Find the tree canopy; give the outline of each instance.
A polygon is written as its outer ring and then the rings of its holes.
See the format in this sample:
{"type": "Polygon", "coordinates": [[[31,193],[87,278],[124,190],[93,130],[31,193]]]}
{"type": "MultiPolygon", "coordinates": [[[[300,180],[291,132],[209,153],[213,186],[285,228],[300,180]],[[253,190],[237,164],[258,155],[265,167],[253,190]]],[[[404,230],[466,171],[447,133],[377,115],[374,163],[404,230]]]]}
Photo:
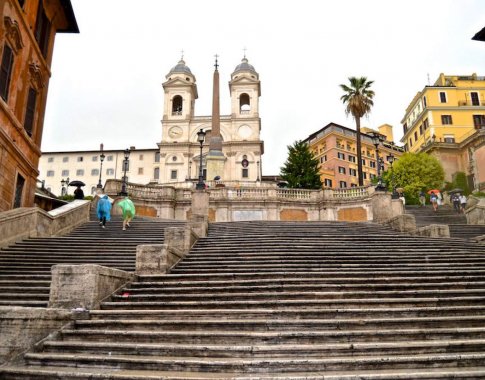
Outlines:
{"type": "Polygon", "coordinates": [[[427,191],[431,189],[442,189],[444,182],[444,170],[437,158],[426,153],[408,153],[403,154],[393,165],[392,170],[387,170],[383,176],[391,191],[393,185],[397,188],[403,188],[406,199],[413,203],[417,201],[420,191],[427,191]]]}
{"type": "Polygon", "coordinates": [[[374,91],[370,88],[374,81],[368,81],[366,77],[349,77],[350,86],[343,84],[340,85],[341,89],[345,92],[341,97],[342,102],[346,105],[346,114],[352,114],[356,122],[357,161],[358,167],[358,178],[359,186],[363,186],[363,178],[361,144],[360,121],[361,117],[362,117],[369,113],[373,104],[374,91]]]}
{"type": "Polygon", "coordinates": [[[313,155],[306,143],[300,140],[295,142],[292,146],[288,146],[288,157],[284,165],[281,169],[280,175],[286,182],[287,180],[289,188],[321,189],[322,185],[319,172],[319,162],[313,155]]]}

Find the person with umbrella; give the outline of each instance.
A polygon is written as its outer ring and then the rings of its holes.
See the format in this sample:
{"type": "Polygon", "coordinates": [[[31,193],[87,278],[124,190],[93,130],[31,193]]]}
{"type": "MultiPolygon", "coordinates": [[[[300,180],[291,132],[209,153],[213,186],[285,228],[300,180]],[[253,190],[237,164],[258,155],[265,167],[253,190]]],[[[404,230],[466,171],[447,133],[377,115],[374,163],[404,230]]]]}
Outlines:
{"type": "Polygon", "coordinates": [[[430,200],[433,207],[433,209],[436,213],[438,206],[438,198],[437,194],[439,193],[439,190],[431,190],[427,192],[430,194],[430,200]]]}
{"type": "Polygon", "coordinates": [[[76,188],[76,190],[74,192],[74,199],[84,199],[84,193],[82,189],[80,188],[83,186],[85,186],[84,182],[76,180],[69,182],[69,186],[75,186],[76,188]]]}
{"type": "Polygon", "coordinates": [[[97,207],[97,216],[100,221],[99,224],[104,230],[106,222],[106,221],[110,221],[111,207],[111,203],[107,195],[103,195],[98,202],[97,207]]]}
{"type": "Polygon", "coordinates": [[[118,203],[118,205],[121,209],[122,210],[123,222],[123,231],[125,231],[126,227],[130,227],[130,224],[129,224],[135,215],[135,207],[132,201],[127,197],[126,196],[123,200],[118,203]]]}

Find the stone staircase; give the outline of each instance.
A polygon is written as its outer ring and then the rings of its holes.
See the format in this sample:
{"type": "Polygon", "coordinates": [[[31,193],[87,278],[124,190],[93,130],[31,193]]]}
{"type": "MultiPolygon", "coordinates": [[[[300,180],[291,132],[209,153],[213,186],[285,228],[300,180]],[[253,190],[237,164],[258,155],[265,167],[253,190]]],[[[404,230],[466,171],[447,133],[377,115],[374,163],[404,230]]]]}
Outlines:
{"type": "Polygon", "coordinates": [[[458,213],[449,205],[440,206],[436,212],[433,211],[432,206],[428,205],[424,207],[410,205],[412,206],[406,206],[406,213],[414,215],[416,220],[417,227],[419,227],[431,224],[445,224],[449,225],[451,237],[466,239],[472,239],[478,236],[485,235],[485,225],[468,225],[465,215],[462,213],[458,213]]]}
{"type": "Polygon", "coordinates": [[[183,224],[179,221],[165,220],[150,218],[138,218],[134,220],[131,227],[126,231],[122,231],[122,220],[116,216],[108,223],[105,229],[101,228],[96,219],[84,224],[65,236],[49,238],[33,238],[22,241],[0,250],[0,305],[39,307],[47,307],[51,277],[51,267],[56,264],[96,264],[132,272],[135,271],[136,246],[140,244],[153,243],[163,243],[165,227],[183,224]]]}
{"type": "Polygon", "coordinates": [[[1,379],[285,379],[485,379],[485,254],[483,246],[459,239],[432,239],[403,235],[370,223],[306,222],[237,222],[210,224],[208,237],[199,240],[188,256],[167,275],[142,276],[102,305],[102,309],[91,311],[89,319],[75,321],[25,355],[19,365],[0,368],[1,379]]]}

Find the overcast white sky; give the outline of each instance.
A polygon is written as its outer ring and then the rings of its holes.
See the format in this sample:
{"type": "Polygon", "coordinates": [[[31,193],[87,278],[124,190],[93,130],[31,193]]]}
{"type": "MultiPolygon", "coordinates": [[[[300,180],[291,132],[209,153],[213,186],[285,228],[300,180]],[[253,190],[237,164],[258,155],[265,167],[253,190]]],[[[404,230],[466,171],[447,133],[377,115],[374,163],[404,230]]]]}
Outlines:
{"type": "Polygon", "coordinates": [[[472,36],[485,26],[485,0],[407,0],[403,1],[355,0],[320,1],[206,0],[165,1],[161,0],[71,0],[81,34],[59,34],[56,39],[42,145],[42,151],[77,150],[96,150],[103,141],[105,149],[154,148],[161,139],[161,123],[165,75],[179,60],[183,48],[185,60],[197,80],[199,98],[196,102],[196,115],[211,115],[214,53],[219,55],[221,83],[221,114],[230,114],[228,81],[231,73],[240,62],[245,46],[247,58],[260,75],[262,89],[260,112],[265,153],[262,159],[263,174],[278,174],[287,156],[287,147],[333,121],[354,129],[354,119],[345,115],[339,84],[348,82],[349,76],[364,76],[374,81],[375,103],[369,118],[363,120],[363,125],[375,128],[384,123],[393,124],[396,143],[402,136],[401,120],[410,101],[429,81],[433,83],[441,73],[463,75],[485,75],[485,43],[471,40],[472,36]]]}

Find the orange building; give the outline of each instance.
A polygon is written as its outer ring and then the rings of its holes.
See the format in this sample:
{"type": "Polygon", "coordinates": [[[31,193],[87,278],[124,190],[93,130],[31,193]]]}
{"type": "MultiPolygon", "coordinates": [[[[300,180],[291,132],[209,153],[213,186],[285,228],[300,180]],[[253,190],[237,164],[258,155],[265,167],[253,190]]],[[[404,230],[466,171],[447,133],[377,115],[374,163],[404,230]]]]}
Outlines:
{"type": "MultiPolygon", "coordinates": [[[[352,129],[333,123],[330,123],[323,128],[309,136],[305,141],[314,155],[320,161],[320,173],[323,186],[329,188],[345,188],[358,186],[357,168],[356,137],[356,131],[352,129]]],[[[366,128],[361,129],[363,179],[365,185],[369,185],[377,175],[376,147],[372,138],[373,134],[381,136],[381,141],[377,147],[380,159],[382,158],[385,171],[390,165],[388,158],[391,154],[395,160],[401,156],[404,150],[394,144],[393,139],[392,126],[385,124],[379,127],[379,132],[366,128]]]]}
{"type": "Polygon", "coordinates": [[[0,212],[18,207],[33,207],[37,177],[44,117],[55,37],[56,33],[78,33],[79,31],[70,0],[1,0],[0,5],[0,153],[0,212]]]}

